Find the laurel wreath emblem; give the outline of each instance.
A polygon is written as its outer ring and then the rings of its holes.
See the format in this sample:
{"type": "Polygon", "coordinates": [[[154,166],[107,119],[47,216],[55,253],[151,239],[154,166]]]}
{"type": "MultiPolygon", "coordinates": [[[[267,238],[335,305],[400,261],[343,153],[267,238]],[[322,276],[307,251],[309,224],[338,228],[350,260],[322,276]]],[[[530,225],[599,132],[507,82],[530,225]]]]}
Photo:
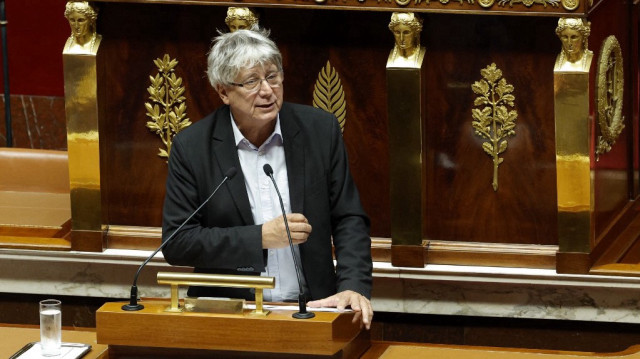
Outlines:
{"type": "Polygon", "coordinates": [[[175,59],[171,59],[166,53],[162,59],[159,58],[153,61],[159,71],[155,76],[149,76],[151,84],[147,89],[151,102],[145,102],[146,115],[152,119],[146,123],[146,127],[160,136],[165,148],[159,148],[158,156],[168,159],[170,153],[173,137],[178,133],[191,124],[190,120],[186,116],[186,99],[183,95],[186,89],[182,86],[182,78],[176,76],[175,68],[179,62],[175,59]]]}

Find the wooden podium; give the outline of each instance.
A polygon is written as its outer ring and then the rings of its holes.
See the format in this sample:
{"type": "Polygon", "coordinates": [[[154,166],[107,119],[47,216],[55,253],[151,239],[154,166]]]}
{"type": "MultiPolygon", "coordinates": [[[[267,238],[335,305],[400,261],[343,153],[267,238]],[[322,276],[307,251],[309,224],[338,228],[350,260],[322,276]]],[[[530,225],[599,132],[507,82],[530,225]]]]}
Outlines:
{"type": "Polygon", "coordinates": [[[354,313],[316,312],[316,318],[301,320],[292,318],[293,310],[274,310],[266,316],[252,316],[249,309],[242,315],[187,312],[173,313],[165,311],[170,305],[169,300],[147,300],[141,302],[145,308],[139,311],[125,311],[121,309],[123,302],[106,303],[96,312],[96,331],[98,344],[108,344],[110,358],[177,358],[181,357],[198,358],[256,358],[359,358],[370,346],[369,331],[361,331],[358,323],[352,323],[354,313]]]}

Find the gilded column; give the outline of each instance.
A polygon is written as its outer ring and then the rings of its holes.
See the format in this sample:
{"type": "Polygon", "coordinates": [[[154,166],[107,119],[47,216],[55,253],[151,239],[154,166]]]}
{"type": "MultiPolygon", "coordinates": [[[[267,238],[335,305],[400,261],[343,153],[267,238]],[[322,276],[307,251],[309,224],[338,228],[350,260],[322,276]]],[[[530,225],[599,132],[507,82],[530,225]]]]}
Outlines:
{"type": "Polygon", "coordinates": [[[73,250],[94,251],[101,251],[105,248],[102,214],[102,199],[100,177],[99,113],[97,80],[98,76],[97,65],[97,54],[102,36],[96,33],[96,22],[98,11],[91,3],[84,1],[70,1],[66,3],[65,15],[71,27],[71,34],[66,43],[63,52],[64,81],[65,85],[65,105],[67,124],[67,143],[68,147],[72,222],[71,241],[73,250]]]}
{"type": "Polygon", "coordinates": [[[562,44],[562,49],[557,58],[554,70],[554,89],[556,152],[558,214],[558,229],[559,251],[557,259],[557,272],[588,272],[590,265],[589,253],[594,240],[594,220],[593,216],[594,200],[594,187],[591,162],[591,125],[589,117],[589,71],[592,59],[592,52],[588,50],[588,38],[590,31],[590,23],[579,18],[560,18],[556,30],[562,44]]]}
{"type": "Polygon", "coordinates": [[[390,153],[390,189],[391,209],[392,265],[399,266],[422,267],[424,263],[424,249],[422,245],[422,231],[424,218],[422,164],[422,128],[425,104],[422,82],[422,68],[425,50],[420,44],[420,35],[422,28],[422,19],[413,13],[392,13],[389,27],[395,39],[395,45],[389,56],[386,68],[390,153]]]}

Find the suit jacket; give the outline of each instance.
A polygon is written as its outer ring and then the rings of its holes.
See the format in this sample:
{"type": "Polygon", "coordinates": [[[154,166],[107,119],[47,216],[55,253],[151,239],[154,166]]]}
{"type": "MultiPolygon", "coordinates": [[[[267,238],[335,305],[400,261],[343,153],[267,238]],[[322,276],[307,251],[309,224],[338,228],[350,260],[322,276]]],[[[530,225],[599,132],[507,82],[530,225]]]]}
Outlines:
{"type": "MultiPolygon", "coordinates": [[[[300,245],[301,263],[309,290],[308,299],[321,299],[344,290],[352,290],[370,298],[372,263],[370,251],[369,220],[361,205],[359,195],[350,173],[348,160],[339,126],[335,117],[327,112],[308,106],[298,105],[284,102],[279,114],[287,169],[292,212],[304,214],[312,226],[312,231],[306,243],[300,245]],[[334,267],[332,253],[332,238],[337,263],[334,267]]],[[[224,106],[176,135],[171,149],[163,215],[163,241],[211,194],[229,168],[235,167],[238,171],[235,177],[225,183],[216,194],[171,240],[163,250],[164,257],[171,265],[192,266],[200,273],[245,274],[257,275],[265,270],[266,261],[262,245],[262,226],[254,223],[230,121],[230,107],[224,106]]],[[[222,296],[254,300],[253,293],[245,289],[190,287],[188,295],[193,296],[222,296]]]]}

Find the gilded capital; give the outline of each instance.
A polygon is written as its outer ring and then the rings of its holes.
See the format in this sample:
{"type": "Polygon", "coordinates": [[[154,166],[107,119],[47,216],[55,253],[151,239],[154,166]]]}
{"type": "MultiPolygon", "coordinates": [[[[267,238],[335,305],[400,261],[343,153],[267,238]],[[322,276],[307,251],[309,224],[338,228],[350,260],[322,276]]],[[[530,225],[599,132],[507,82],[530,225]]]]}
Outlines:
{"type": "Polygon", "coordinates": [[[420,35],[422,30],[423,22],[419,16],[411,12],[394,12],[391,16],[391,20],[388,26],[394,37],[395,45],[388,58],[387,67],[396,67],[419,68],[421,67],[425,52],[425,48],[420,45],[420,35]]]}
{"type": "Polygon", "coordinates": [[[98,14],[98,10],[90,2],[84,1],[69,1],[66,5],[64,16],[68,20],[71,30],[71,34],[66,43],[63,52],[67,54],[96,54],[102,36],[96,33],[96,22],[98,14]]]}
{"type": "Polygon", "coordinates": [[[560,40],[562,45],[561,53],[557,57],[554,71],[565,72],[588,72],[589,70],[593,54],[588,48],[588,39],[590,32],[590,22],[584,20],[579,18],[559,18],[556,33],[560,40]]]}
{"type": "Polygon", "coordinates": [[[244,7],[229,7],[227,11],[227,15],[225,19],[225,22],[231,32],[242,29],[251,29],[253,26],[258,24],[259,18],[258,14],[250,8],[244,7]]]}

